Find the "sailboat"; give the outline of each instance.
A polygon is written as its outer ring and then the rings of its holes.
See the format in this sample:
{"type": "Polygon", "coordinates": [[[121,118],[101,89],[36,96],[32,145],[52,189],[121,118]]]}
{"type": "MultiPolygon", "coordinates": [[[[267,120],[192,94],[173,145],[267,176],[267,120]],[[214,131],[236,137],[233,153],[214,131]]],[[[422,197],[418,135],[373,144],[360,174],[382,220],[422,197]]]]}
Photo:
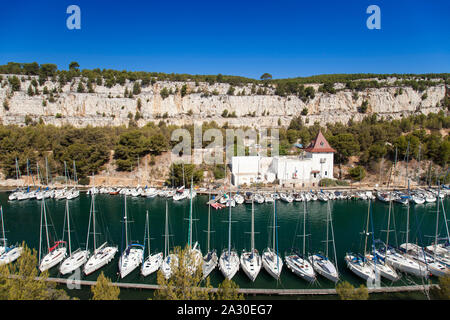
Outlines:
{"type": "MultiPolygon", "coordinates": [[[[147,209],[146,216],[146,222],[145,224],[146,226],[144,238],[144,244],[147,237],[148,256],[143,263],[141,269],[141,273],[144,277],[149,275],[153,273],[159,269],[163,261],[163,253],[161,252],[153,254],[151,254],[150,245],[149,219],[148,215],[148,211],[147,209]]],[[[145,253],[145,249],[144,247],[144,251],[145,253]]]]}
{"type": "Polygon", "coordinates": [[[249,277],[251,281],[255,281],[256,278],[260,271],[262,263],[261,258],[258,252],[255,248],[254,239],[254,201],[252,201],[252,207],[251,230],[251,250],[247,252],[244,248],[240,258],[240,263],[245,274],[249,277]]]}
{"type": "Polygon", "coordinates": [[[306,257],[305,253],[306,237],[306,202],[303,202],[304,210],[303,235],[303,254],[300,254],[296,249],[289,255],[285,256],[285,261],[288,268],[295,274],[299,276],[309,282],[315,282],[316,278],[315,272],[311,264],[306,257]]]}
{"type": "Polygon", "coordinates": [[[85,275],[89,275],[107,264],[113,259],[118,250],[118,246],[108,246],[108,243],[106,241],[101,245],[97,249],[96,235],[97,235],[96,231],[95,206],[95,193],[91,193],[92,200],[91,203],[91,207],[89,224],[87,236],[86,250],[87,250],[89,242],[90,227],[91,219],[92,217],[93,231],[93,255],[89,259],[84,266],[84,271],[85,275]]]}
{"type": "Polygon", "coordinates": [[[319,274],[328,279],[336,283],[339,279],[339,274],[337,268],[337,263],[335,267],[335,265],[329,258],[329,253],[328,249],[329,247],[328,243],[330,242],[329,237],[329,230],[331,227],[331,241],[333,245],[334,259],[335,263],[337,261],[335,245],[334,236],[334,231],[333,227],[330,207],[330,203],[327,202],[326,234],[325,247],[325,254],[316,253],[312,255],[308,258],[312,265],[314,270],[319,274]]]}
{"type": "Polygon", "coordinates": [[[48,227],[46,209],[45,203],[45,199],[41,199],[41,214],[40,233],[39,256],[39,263],[40,261],[39,270],[43,272],[53,267],[62,261],[66,256],[67,252],[66,241],[55,241],[54,246],[50,247],[50,243],[48,227]],[[47,253],[41,260],[42,250],[42,225],[44,219],[46,237],[47,249],[47,253]]]}
{"type": "Polygon", "coordinates": [[[188,252],[187,250],[188,255],[185,259],[187,269],[190,274],[194,274],[198,267],[202,266],[203,258],[200,250],[198,247],[198,242],[196,242],[192,246],[193,241],[192,236],[192,225],[193,219],[192,200],[194,196],[193,191],[193,180],[191,177],[190,196],[190,206],[188,236],[188,252]]]}
{"type": "Polygon", "coordinates": [[[2,265],[10,263],[16,260],[21,254],[23,250],[23,248],[19,246],[8,246],[7,241],[5,234],[4,223],[4,217],[2,206],[0,206],[0,210],[2,229],[2,237],[0,240],[3,240],[3,246],[0,246],[0,265],[2,265]]]}
{"type": "MultiPolygon", "coordinates": [[[[421,247],[416,244],[406,242],[399,247],[409,256],[416,260],[420,263],[424,263],[432,275],[440,277],[450,275],[450,271],[448,267],[442,263],[437,260],[436,258],[429,254],[421,247]]],[[[436,223],[435,238],[435,242],[437,242],[438,233],[439,217],[439,204],[438,202],[437,210],[436,223]]],[[[438,196],[438,198],[440,194],[440,190],[438,196]]]]}
{"type": "Polygon", "coordinates": [[[66,213],[65,211],[66,216],[65,218],[67,221],[68,242],[69,248],[69,257],[63,261],[60,267],[60,273],[63,275],[70,273],[82,266],[88,260],[89,254],[89,249],[83,250],[80,248],[73,252],[71,250],[71,238],[70,233],[71,235],[70,224],[70,215],[69,210],[68,199],[66,199],[66,213]]]}
{"type": "Polygon", "coordinates": [[[129,244],[128,233],[128,224],[132,222],[128,221],[127,212],[126,195],[124,195],[124,204],[125,210],[124,219],[123,223],[125,224],[125,249],[122,254],[119,260],[119,272],[122,279],[135,269],[142,263],[144,250],[142,245],[135,243],[129,244]]]}
{"type": "Polygon", "coordinates": [[[169,253],[169,244],[168,223],[168,217],[167,200],[166,202],[166,207],[165,228],[165,240],[164,259],[162,264],[161,265],[160,270],[162,271],[163,275],[166,279],[168,279],[172,276],[174,269],[178,268],[178,266],[179,260],[177,255],[173,253],[169,253]]]}
{"type": "Polygon", "coordinates": [[[369,221],[370,199],[369,200],[369,204],[368,213],[366,221],[366,227],[363,233],[365,236],[364,254],[354,253],[346,253],[345,258],[344,257],[348,269],[361,278],[367,281],[368,284],[372,285],[376,285],[377,276],[376,271],[369,262],[369,261],[366,257],[367,241],[369,233],[368,230],[369,225],[369,221]]]}
{"type": "Polygon", "coordinates": [[[274,206],[273,225],[273,232],[272,239],[273,241],[272,248],[269,247],[264,250],[262,256],[262,263],[264,268],[270,275],[276,279],[279,279],[283,265],[283,261],[278,254],[278,234],[277,229],[276,208],[276,200],[273,201],[274,206]]]}
{"type": "MultiPolygon", "coordinates": [[[[239,263],[240,265],[239,257],[237,253],[234,249],[231,249],[231,210],[232,206],[229,204],[229,217],[228,240],[228,248],[224,249],[219,259],[219,268],[222,273],[228,280],[232,279],[239,269],[239,263]]],[[[229,199],[231,199],[231,191],[230,195],[229,199]]]]}
{"type": "MultiPolygon", "coordinates": [[[[385,263],[385,260],[380,257],[380,256],[376,254],[374,234],[373,225],[373,221],[371,218],[372,222],[372,254],[369,253],[365,253],[365,257],[368,261],[369,265],[373,268],[376,275],[381,274],[379,275],[391,281],[396,281],[400,278],[396,271],[389,264],[385,263]]],[[[369,212],[370,208],[371,203],[369,198],[369,212]]],[[[391,207],[392,202],[390,202],[391,207]]],[[[369,221],[369,216],[367,218],[369,221]]],[[[368,223],[367,228],[368,230],[368,223]]],[[[366,240],[367,242],[367,237],[366,240]]]]}
{"type": "Polygon", "coordinates": [[[207,253],[203,258],[203,264],[202,268],[203,274],[203,278],[206,278],[216,267],[218,263],[218,259],[217,255],[216,250],[210,250],[210,232],[211,234],[210,225],[210,220],[211,214],[210,216],[211,207],[210,198],[209,196],[208,207],[208,220],[207,241],[207,253]]]}
{"type": "MultiPolygon", "coordinates": [[[[428,277],[428,273],[425,267],[412,259],[404,255],[393,247],[389,245],[389,235],[390,220],[392,204],[393,199],[390,199],[390,204],[388,216],[387,233],[386,243],[379,248],[375,250],[376,256],[382,261],[391,266],[395,269],[399,271],[414,275],[420,277],[428,277]]],[[[408,204],[407,224],[407,237],[408,239],[409,227],[409,206],[408,204]]]]}

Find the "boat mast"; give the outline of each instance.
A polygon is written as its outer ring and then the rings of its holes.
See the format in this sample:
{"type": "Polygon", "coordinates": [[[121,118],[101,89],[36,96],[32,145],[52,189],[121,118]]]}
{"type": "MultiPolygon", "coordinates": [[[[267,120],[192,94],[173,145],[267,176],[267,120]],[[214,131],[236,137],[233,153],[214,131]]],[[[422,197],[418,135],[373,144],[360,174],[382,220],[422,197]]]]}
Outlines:
{"type": "MultiPolygon", "coordinates": [[[[406,230],[406,245],[405,250],[407,253],[408,249],[409,233],[409,221],[410,207],[410,203],[408,198],[407,213],[406,230]]],[[[408,195],[409,193],[409,180],[408,182],[408,195]]]]}
{"type": "Polygon", "coordinates": [[[64,165],[65,177],[65,185],[67,188],[67,182],[68,184],[67,179],[67,170],[66,161],[64,161],[64,165]]]}
{"type": "Polygon", "coordinates": [[[207,241],[207,251],[209,254],[210,250],[210,211],[211,205],[210,201],[211,195],[209,192],[208,210],[208,224],[207,241]]]}
{"type": "Polygon", "coordinates": [[[124,218],[125,228],[125,245],[126,243],[125,248],[125,249],[128,248],[128,238],[127,221],[127,209],[126,198],[126,194],[124,194],[125,204],[125,214],[124,218]]]}
{"type": "Polygon", "coordinates": [[[75,160],[73,160],[74,177],[74,182],[76,186],[78,182],[78,180],[77,182],[76,167],[75,160]]]}
{"type": "Polygon", "coordinates": [[[304,202],[303,201],[304,205],[304,213],[303,230],[303,256],[305,256],[305,252],[306,238],[306,203],[304,202]]]}
{"type": "Polygon", "coordinates": [[[189,222],[189,226],[188,243],[188,247],[191,248],[192,248],[192,191],[193,177],[191,177],[190,194],[190,205],[189,222]]]}
{"type": "Polygon", "coordinates": [[[273,241],[272,247],[275,252],[276,233],[276,229],[275,231],[276,225],[276,216],[275,218],[276,212],[276,200],[274,200],[274,207],[273,224],[273,228],[272,243],[273,241]]]}
{"type": "Polygon", "coordinates": [[[331,231],[333,246],[334,256],[335,262],[335,266],[337,273],[338,271],[338,265],[337,261],[336,250],[334,236],[334,232],[332,220],[331,210],[329,207],[329,217],[330,221],[331,231]]]}
{"type": "Polygon", "coordinates": [[[251,248],[252,254],[253,254],[255,246],[254,243],[254,202],[252,199],[252,215],[251,220],[252,218],[251,225],[251,248]]]}
{"type": "Polygon", "coordinates": [[[151,253],[150,246],[150,238],[149,229],[149,225],[148,210],[146,212],[146,230],[147,234],[148,250],[148,254],[150,257],[150,251],[151,253]]]}
{"type": "Polygon", "coordinates": [[[45,202],[43,197],[44,205],[44,220],[46,232],[46,236],[47,244],[48,252],[50,248],[49,240],[48,229],[48,227],[46,213],[45,206],[45,202]]]}
{"type": "Polygon", "coordinates": [[[43,211],[44,197],[41,202],[41,210],[40,227],[40,231],[39,248],[39,264],[41,261],[41,256],[42,240],[42,225],[43,215],[43,211]]]}
{"type": "Polygon", "coordinates": [[[70,217],[69,210],[68,201],[66,198],[66,212],[67,218],[68,234],[69,251],[69,256],[71,256],[71,245],[70,228],[70,217]]]}
{"type": "MultiPolygon", "coordinates": [[[[92,204],[93,220],[93,224],[94,234],[93,238],[94,244],[94,253],[96,249],[96,230],[95,225],[96,227],[95,220],[95,193],[92,193],[92,204]]],[[[95,185],[94,186],[95,188],[95,185]]]]}
{"type": "Polygon", "coordinates": [[[2,227],[2,233],[3,237],[2,239],[4,242],[4,246],[6,251],[7,245],[6,237],[5,234],[4,225],[3,210],[1,205],[0,207],[0,211],[2,227]]]}
{"type": "MultiPolygon", "coordinates": [[[[276,240],[275,245],[276,243],[276,248],[277,266],[277,270],[279,270],[279,264],[278,247],[278,235],[277,231],[274,232],[276,240]]],[[[274,199],[274,230],[277,226],[275,225],[277,224],[276,207],[276,199],[274,199]]]]}
{"type": "Polygon", "coordinates": [[[231,247],[231,192],[230,190],[228,202],[229,204],[229,220],[228,237],[228,256],[230,255],[231,247]]]}
{"type": "Polygon", "coordinates": [[[328,227],[329,221],[329,207],[330,205],[328,200],[327,202],[327,210],[326,227],[326,255],[325,255],[328,259],[328,246],[329,238],[328,240],[329,232],[329,225],[328,227]]]}
{"type": "Polygon", "coordinates": [[[438,236],[438,229],[439,213],[439,209],[440,191],[440,182],[438,179],[438,197],[437,199],[438,203],[437,207],[436,224],[435,234],[434,249],[434,259],[436,259],[436,251],[438,236]]]}
{"type": "Polygon", "coordinates": [[[45,157],[46,169],[46,181],[47,187],[49,183],[48,180],[48,161],[47,157],[45,157]]]}
{"type": "Polygon", "coordinates": [[[369,220],[370,206],[371,200],[369,197],[369,202],[367,216],[367,220],[365,232],[365,237],[364,254],[364,258],[366,257],[367,251],[366,252],[367,246],[368,234],[369,234],[368,230],[369,226],[369,220]]]}
{"type": "Polygon", "coordinates": [[[167,200],[166,203],[166,208],[165,225],[165,242],[164,257],[165,259],[168,255],[168,213],[167,200]]]}
{"type": "MultiPolygon", "coordinates": [[[[88,229],[87,235],[86,248],[86,252],[88,249],[89,239],[90,229],[92,214],[93,200],[91,200],[91,205],[89,218],[88,229]]],[[[95,252],[95,248],[94,246],[94,250],[95,252]]]]}
{"type": "Polygon", "coordinates": [[[390,198],[389,203],[388,220],[387,229],[386,233],[387,232],[385,248],[386,254],[387,256],[388,248],[389,239],[390,225],[390,219],[392,203],[392,198],[391,200],[390,198]]]}

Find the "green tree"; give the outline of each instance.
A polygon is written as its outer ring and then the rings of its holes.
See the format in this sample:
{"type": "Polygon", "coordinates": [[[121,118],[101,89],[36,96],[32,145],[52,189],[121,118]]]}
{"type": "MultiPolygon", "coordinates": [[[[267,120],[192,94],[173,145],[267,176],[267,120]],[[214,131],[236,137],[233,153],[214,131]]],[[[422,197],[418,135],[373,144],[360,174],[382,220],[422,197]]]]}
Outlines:
{"type": "Polygon", "coordinates": [[[85,91],[85,89],[83,84],[80,80],[78,84],[77,91],[79,93],[84,93],[85,91]]]}
{"type": "Polygon", "coordinates": [[[265,74],[261,75],[260,79],[264,81],[270,80],[272,79],[272,75],[268,73],[263,73],[265,74]]]}
{"type": "Polygon", "coordinates": [[[366,113],[368,109],[368,101],[366,100],[364,100],[361,105],[359,109],[359,112],[364,113],[366,113]]]}
{"type": "Polygon", "coordinates": [[[184,97],[187,93],[187,86],[188,85],[184,84],[181,89],[181,93],[180,91],[181,97],[184,97]]]}
{"type": "Polygon", "coordinates": [[[440,277],[439,278],[439,287],[437,288],[433,288],[432,291],[433,295],[439,299],[446,300],[450,300],[450,276],[446,275],[448,276],[440,277]]]}
{"type": "Polygon", "coordinates": [[[21,88],[21,83],[18,77],[17,76],[13,76],[8,78],[8,82],[10,83],[12,91],[19,91],[21,88]]]}
{"type": "Polygon", "coordinates": [[[133,94],[136,95],[140,94],[141,92],[141,87],[139,82],[137,81],[136,81],[133,86],[133,94]]]}
{"type": "Polygon", "coordinates": [[[217,300],[244,300],[244,295],[238,292],[239,288],[239,287],[236,283],[231,280],[227,279],[225,279],[221,284],[220,282],[218,289],[216,297],[217,300]]]}
{"type": "Polygon", "coordinates": [[[79,65],[77,62],[74,61],[70,63],[69,66],[69,70],[76,71],[78,71],[80,66],[79,65]]]}
{"type": "Polygon", "coordinates": [[[98,277],[95,285],[91,286],[91,292],[93,295],[92,300],[119,300],[119,297],[120,291],[119,287],[112,285],[112,284],[111,280],[104,275],[103,270],[100,275],[98,277]]]}
{"type": "Polygon", "coordinates": [[[345,281],[337,285],[336,288],[337,293],[339,296],[341,300],[366,300],[369,298],[369,294],[367,289],[368,288],[363,285],[356,289],[355,289],[349,282],[345,281]]]}
{"type": "Polygon", "coordinates": [[[165,86],[160,92],[160,94],[163,99],[163,100],[169,96],[169,92],[167,88],[165,86]]]}
{"type": "Polygon", "coordinates": [[[204,286],[200,286],[203,279],[202,266],[201,261],[193,273],[189,271],[189,270],[195,262],[191,249],[187,246],[183,249],[176,247],[173,252],[178,258],[178,265],[176,266],[173,259],[171,263],[172,274],[170,278],[167,280],[159,269],[157,275],[157,282],[160,287],[155,293],[155,298],[159,300],[209,300],[213,298],[212,287],[210,284],[208,277],[204,286]]]}
{"type": "Polygon", "coordinates": [[[347,133],[343,133],[335,136],[328,137],[328,140],[331,146],[336,149],[335,159],[337,163],[345,163],[348,161],[349,157],[355,155],[360,151],[360,147],[353,134],[347,133]]]}
{"type": "Polygon", "coordinates": [[[46,271],[39,275],[39,280],[35,280],[38,276],[38,269],[35,267],[38,265],[38,261],[36,251],[27,247],[23,241],[22,246],[23,250],[21,255],[15,263],[4,265],[0,267],[0,300],[65,300],[69,298],[64,290],[60,289],[56,289],[56,283],[45,281],[48,277],[48,272],[46,271]]]}
{"type": "Polygon", "coordinates": [[[363,180],[366,174],[366,170],[361,166],[355,166],[355,167],[350,169],[349,172],[350,177],[355,181],[359,181],[363,180]]]}

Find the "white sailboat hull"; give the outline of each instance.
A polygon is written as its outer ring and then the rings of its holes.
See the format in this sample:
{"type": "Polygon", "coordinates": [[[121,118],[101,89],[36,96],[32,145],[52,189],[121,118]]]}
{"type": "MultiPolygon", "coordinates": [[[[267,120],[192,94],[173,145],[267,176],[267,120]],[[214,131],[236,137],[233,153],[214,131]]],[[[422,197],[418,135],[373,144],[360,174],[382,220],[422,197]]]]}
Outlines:
{"type": "Polygon", "coordinates": [[[206,278],[216,267],[218,263],[218,259],[217,255],[215,251],[212,251],[203,257],[203,263],[202,267],[203,273],[203,278],[206,278]]]}
{"type": "Polygon", "coordinates": [[[313,255],[309,257],[309,258],[314,270],[319,274],[328,279],[334,282],[336,282],[339,280],[339,276],[337,271],[334,265],[330,260],[319,255],[313,255]]]}
{"type": "Polygon", "coordinates": [[[232,279],[239,269],[239,267],[240,263],[238,254],[233,250],[230,251],[230,254],[228,254],[228,250],[225,250],[221,255],[219,261],[219,270],[223,273],[224,277],[230,280],[232,279]]]}
{"type": "Polygon", "coordinates": [[[0,257],[0,266],[3,265],[10,263],[14,261],[22,254],[23,248],[21,247],[14,247],[7,252],[3,252],[3,253],[0,257]]]}
{"type": "Polygon", "coordinates": [[[40,271],[43,272],[55,266],[63,260],[66,256],[67,252],[67,248],[66,247],[62,247],[54,250],[46,255],[42,260],[39,267],[40,271]]]}
{"type": "Polygon", "coordinates": [[[94,251],[96,252],[91,256],[84,266],[84,271],[85,275],[88,275],[92,273],[101,268],[110,262],[114,257],[118,250],[118,248],[116,247],[105,247],[106,243],[94,251]]]}
{"type": "Polygon", "coordinates": [[[247,252],[243,251],[240,258],[240,263],[243,270],[245,274],[249,277],[251,281],[255,281],[256,278],[260,271],[262,264],[261,258],[257,250],[254,250],[252,255],[252,252],[247,252]]]}
{"type": "Polygon", "coordinates": [[[346,263],[349,270],[359,277],[365,280],[369,283],[375,284],[376,277],[375,273],[373,269],[368,263],[362,264],[361,264],[354,260],[356,258],[352,255],[346,255],[345,258],[346,263]]]}
{"type": "Polygon", "coordinates": [[[144,277],[149,275],[157,271],[161,266],[163,262],[163,253],[158,253],[156,254],[150,255],[144,262],[141,269],[141,273],[144,277]]]}
{"type": "Polygon", "coordinates": [[[263,252],[262,257],[262,264],[264,268],[270,275],[276,279],[279,279],[282,270],[283,264],[283,262],[281,258],[274,252],[269,248],[263,252]]]}
{"type": "Polygon", "coordinates": [[[60,273],[63,275],[70,273],[81,267],[84,263],[85,264],[88,259],[89,255],[89,251],[87,250],[83,250],[81,251],[77,251],[72,253],[72,255],[68,258],[64,260],[60,267],[60,273]]]}
{"type": "Polygon", "coordinates": [[[293,255],[289,255],[285,257],[286,266],[295,274],[299,276],[305,280],[309,282],[313,282],[316,280],[316,276],[313,268],[311,264],[308,260],[302,258],[298,255],[294,254],[293,255]]]}
{"type": "Polygon", "coordinates": [[[119,271],[121,278],[125,277],[138,267],[142,263],[143,257],[143,249],[141,248],[129,248],[131,249],[126,249],[121,256],[119,260],[119,271]]]}
{"type": "Polygon", "coordinates": [[[161,270],[165,278],[168,279],[172,276],[174,270],[172,270],[178,267],[179,260],[178,262],[178,256],[174,254],[169,254],[163,262],[161,266],[161,270]]]}

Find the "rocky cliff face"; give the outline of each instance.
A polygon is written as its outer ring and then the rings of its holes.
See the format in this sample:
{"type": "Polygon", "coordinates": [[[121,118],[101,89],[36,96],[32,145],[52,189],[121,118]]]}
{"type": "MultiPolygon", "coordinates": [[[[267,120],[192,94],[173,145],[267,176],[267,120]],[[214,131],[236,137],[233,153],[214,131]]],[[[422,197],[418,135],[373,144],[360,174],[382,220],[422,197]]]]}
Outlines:
{"type": "Polygon", "coordinates": [[[315,84],[309,85],[316,89],[315,97],[305,103],[296,96],[280,97],[273,94],[273,88],[268,89],[267,95],[250,95],[251,86],[235,87],[235,95],[228,95],[229,84],[213,84],[201,83],[197,85],[193,82],[165,82],[159,81],[152,85],[142,87],[141,93],[131,98],[124,98],[125,87],[130,92],[134,85],[128,82],[123,85],[116,85],[111,88],[93,85],[95,93],[77,93],[78,80],[61,88],[62,92],[54,93],[55,102],[49,102],[49,95],[42,94],[45,86],[50,92],[54,89],[59,90],[59,83],[48,81],[38,87],[40,94],[31,96],[26,93],[31,81],[27,76],[18,76],[27,80],[21,82],[21,90],[14,93],[12,97],[8,97],[10,88],[5,79],[11,75],[3,75],[3,81],[0,90],[0,102],[8,100],[9,109],[0,106],[0,122],[4,124],[13,124],[24,125],[27,114],[34,122],[42,119],[44,123],[57,125],[70,124],[79,127],[85,126],[128,125],[130,115],[135,116],[137,111],[143,116],[137,122],[140,127],[150,121],[159,122],[163,117],[169,123],[178,125],[190,123],[194,120],[200,122],[213,120],[220,124],[227,122],[231,125],[267,127],[278,126],[279,118],[282,125],[288,125],[293,116],[299,115],[304,108],[308,108],[308,115],[302,118],[311,125],[317,121],[322,125],[339,121],[345,123],[352,117],[357,121],[363,118],[366,114],[359,113],[358,109],[364,100],[368,101],[369,107],[367,113],[376,113],[382,116],[395,118],[419,112],[426,114],[440,111],[439,106],[446,93],[445,86],[441,84],[430,87],[424,92],[418,92],[408,87],[404,87],[400,95],[394,87],[370,89],[357,93],[347,90],[340,90],[335,94],[321,93],[317,91],[319,85],[315,84]],[[164,99],[159,94],[164,87],[175,92],[164,99]],[[183,98],[179,91],[185,83],[188,88],[187,93],[183,98]],[[235,113],[236,117],[221,117],[224,110],[231,114],[235,113]],[[141,109],[138,109],[137,99],[141,99],[141,109]],[[204,91],[217,94],[205,96],[204,91]],[[236,95],[245,89],[245,95],[236,95]]]}

